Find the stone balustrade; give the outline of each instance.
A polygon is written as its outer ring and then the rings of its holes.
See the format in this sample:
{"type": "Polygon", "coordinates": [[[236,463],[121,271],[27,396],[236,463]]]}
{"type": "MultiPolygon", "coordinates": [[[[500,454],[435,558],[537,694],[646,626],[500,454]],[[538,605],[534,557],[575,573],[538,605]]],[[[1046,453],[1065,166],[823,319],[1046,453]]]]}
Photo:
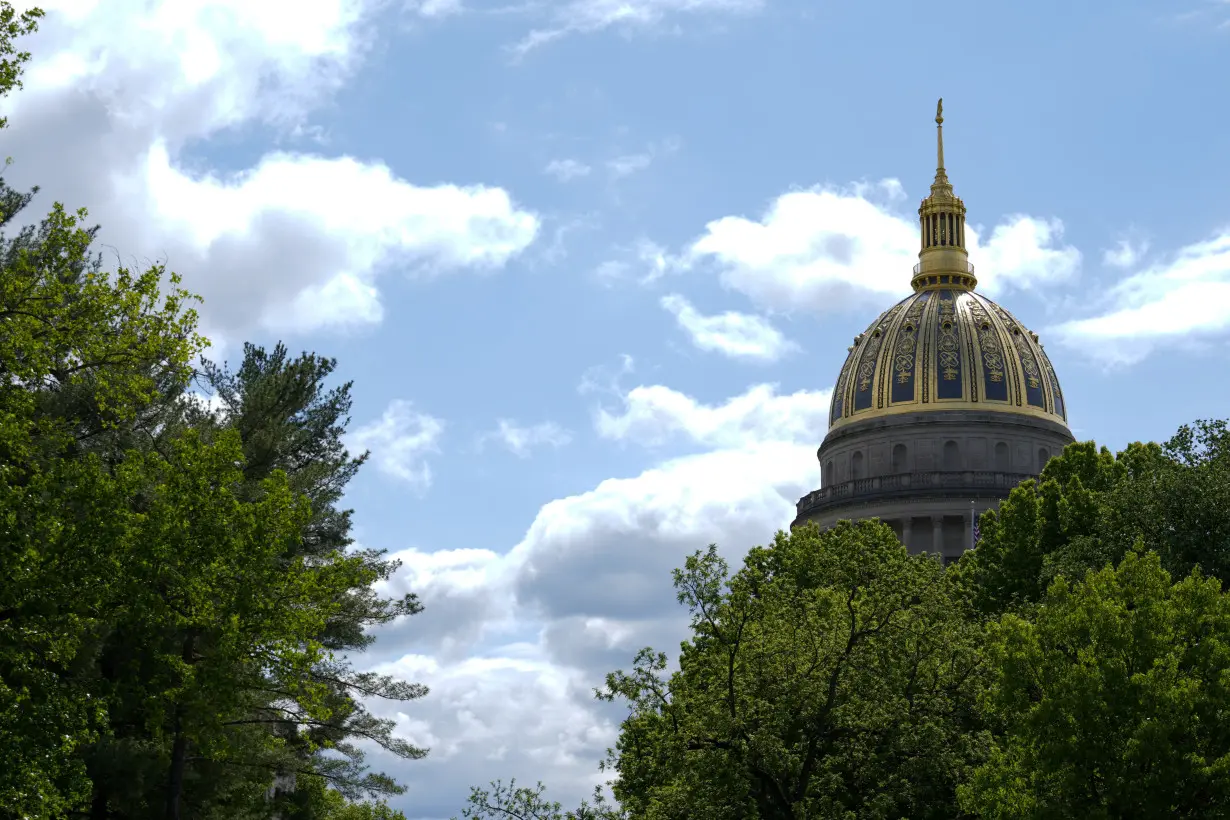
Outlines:
{"type": "Polygon", "coordinates": [[[1005,498],[1011,489],[1026,480],[1036,478],[1033,474],[995,471],[928,471],[892,474],[855,479],[821,488],[805,495],[796,504],[799,518],[808,517],[848,504],[906,496],[920,498],[961,497],[990,494],[1005,498]]]}

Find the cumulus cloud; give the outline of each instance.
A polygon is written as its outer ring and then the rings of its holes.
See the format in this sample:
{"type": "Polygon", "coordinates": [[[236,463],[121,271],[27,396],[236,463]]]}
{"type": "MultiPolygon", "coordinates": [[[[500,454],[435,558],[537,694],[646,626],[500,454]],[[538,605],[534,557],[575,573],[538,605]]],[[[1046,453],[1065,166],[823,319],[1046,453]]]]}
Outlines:
{"type": "Polygon", "coordinates": [[[431,692],[426,698],[405,705],[371,702],[372,712],[396,721],[395,733],[431,750],[426,758],[409,764],[376,751],[367,760],[376,769],[393,773],[409,787],[406,796],[389,801],[411,818],[421,820],[457,817],[471,786],[502,778],[529,785],[540,779],[548,782],[551,796],[576,804],[605,779],[596,766],[615,739],[619,714],[595,704],[591,691],[597,683],[576,670],[536,656],[533,647],[508,647],[508,654],[473,656],[457,661],[442,661],[438,656],[408,655],[377,666],[376,671],[427,684],[431,692]]]}
{"type": "Polygon", "coordinates": [[[593,33],[613,28],[625,32],[652,31],[677,17],[711,14],[745,14],[759,11],[764,5],[764,0],[565,0],[553,6],[553,12],[546,24],[533,30],[512,47],[513,55],[522,56],[535,49],[569,35],[593,33]]]}
{"type": "Polygon", "coordinates": [[[218,134],[239,129],[270,129],[289,138],[316,130],[307,118],[353,76],[374,40],[374,20],[386,0],[317,0],[313,2],[220,0],[115,0],[105,3],[89,1],[47,5],[47,17],[29,46],[34,56],[24,88],[12,99],[6,152],[17,160],[6,175],[17,187],[41,186],[45,200],[87,206],[104,228],[100,238],[124,259],[160,259],[185,276],[186,285],[206,298],[203,317],[207,331],[228,336],[261,327],[282,331],[380,321],[377,277],[392,267],[428,274],[469,268],[496,269],[533,242],[540,226],[537,216],[518,207],[504,190],[478,185],[415,186],[381,163],[284,151],[269,153],[239,170],[217,171],[188,151],[218,134]]]}
{"type": "Polygon", "coordinates": [[[571,432],[554,422],[544,422],[532,425],[520,425],[510,419],[499,419],[495,430],[480,437],[480,443],[493,440],[497,441],[519,458],[527,458],[535,448],[546,446],[556,448],[564,446],[571,442],[572,438],[571,432]]]}
{"type": "MultiPolygon", "coordinates": [[[[711,265],[727,287],[744,293],[765,307],[786,310],[802,307],[814,310],[844,309],[854,302],[879,302],[908,293],[910,270],[917,260],[920,233],[914,216],[900,212],[903,190],[895,179],[873,184],[860,184],[843,189],[822,187],[790,192],[777,198],[759,219],[730,215],[710,222],[701,235],[676,257],[667,257],[667,267],[678,271],[711,265]]],[[[1013,215],[991,229],[982,240],[982,230],[967,226],[967,241],[982,289],[991,294],[1070,279],[1078,273],[1082,256],[1074,247],[1062,244],[1063,227],[1059,220],[1013,215]]]]}
{"type": "Polygon", "coordinates": [[[1146,267],[1128,276],[1108,290],[1104,303],[1094,315],[1069,321],[1051,330],[1065,342],[1110,364],[1125,365],[1139,361],[1162,344],[1191,343],[1193,336],[1199,338],[1226,332],[1230,327],[1230,231],[1224,231],[1210,239],[1183,247],[1169,259],[1146,267]]]}
{"type": "Polygon", "coordinates": [[[502,556],[491,550],[474,548],[428,551],[409,547],[387,556],[402,565],[392,577],[378,585],[379,594],[401,597],[409,592],[417,595],[424,608],[422,612],[384,630],[373,654],[378,657],[388,653],[433,655],[442,660],[459,660],[477,643],[488,637],[503,635],[516,629],[513,619],[513,600],[505,574],[507,570],[502,556]]]}
{"type": "Polygon", "coordinates": [[[433,749],[429,757],[397,772],[408,783],[416,811],[425,818],[454,815],[469,786],[498,778],[548,782],[554,798],[575,804],[602,779],[596,765],[614,739],[622,708],[595,703],[591,693],[609,670],[628,667],[636,651],[647,644],[671,652],[686,635],[687,616],[673,596],[670,573],[691,553],[714,542],[736,564],[751,545],[763,543],[793,518],[795,500],[818,484],[814,447],[823,435],[829,391],[781,395],[771,386],[761,385],[712,405],[663,385],[642,385],[619,395],[620,407],[595,418],[596,429],[605,437],[647,446],[675,439],[699,445],[703,451],[664,460],[630,477],[604,480],[590,490],[552,501],[540,509],[520,542],[501,556],[480,550],[400,553],[407,567],[389,582],[399,590],[421,591],[426,609],[400,628],[395,644],[410,651],[380,660],[382,670],[430,685],[433,694],[406,710],[400,731],[433,749]],[[439,802],[441,794],[455,794],[454,802],[439,802]],[[474,641],[462,655],[465,636],[474,641]]]}
{"type": "Polygon", "coordinates": [[[765,318],[734,311],[713,315],[703,315],[682,296],[671,294],[660,299],[662,307],[673,314],[678,324],[688,335],[692,343],[701,350],[717,352],[732,358],[761,362],[774,362],[798,348],[765,318]]]}
{"type": "Polygon", "coordinates": [[[382,473],[410,485],[421,492],[431,486],[432,472],[425,456],[438,451],[438,441],[444,429],[443,421],[427,414],[415,411],[412,402],[394,399],[388,406],[381,418],[359,427],[347,436],[347,448],[355,452],[371,451],[371,463],[382,473]]]}
{"type": "Polygon", "coordinates": [[[761,383],[719,405],[706,405],[687,395],[663,385],[637,386],[622,396],[622,407],[615,411],[600,407],[595,417],[595,429],[602,437],[649,446],[659,446],[676,438],[713,448],[741,448],[768,441],[806,442],[817,445],[827,431],[831,391],[801,391],[786,395],[777,394],[775,385],[761,383]]]}

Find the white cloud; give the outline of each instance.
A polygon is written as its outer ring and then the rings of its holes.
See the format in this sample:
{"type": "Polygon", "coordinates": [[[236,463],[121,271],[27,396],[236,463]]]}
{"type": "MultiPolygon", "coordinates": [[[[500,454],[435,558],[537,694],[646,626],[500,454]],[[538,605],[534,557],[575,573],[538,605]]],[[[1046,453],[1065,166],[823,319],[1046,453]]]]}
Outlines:
{"type": "Polygon", "coordinates": [[[617,258],[601,263],[595,271],[596,278],[606,283],[610,283],[631,279],[642,284],[648,284],[679,268],[681,263],[661,246],[647,239],[642,238],[629,246],[614,249],[617,258]]]}
{"type": "Polygon", "coordinates": [[[347,448],[357,452],[371,450],[371,462],[380,472],[407,483],[422,492],[431,486],[432,472],[425,458],[429,453],[438,452],[438,441],[444,429],[443,422],[427,414],[414,411],[411,401],[393,400],[380,418],[358,428],[347,437],[347,448]]]}
{"type": "Polygon", "coordinates": [[[706,451],[663,461],[631,477],[606,479],[590,490],[543,505],[518,545],[498,557],[484,550],[401,553],[407,567],[390,582],[397,590],[422,590],[425,612],[392,629],[407,650],[381,661],[381,669],[430,685],[432,693],[409,708],[400,730],[434,748],[427,759],[397,770],[414,796],[413,809],[422,817],[455,816],[469,786],[500,778],[547,782],[553,798],[575,805],[603,778],[596,766],[613,741],[623,709],[596,703],[591,694],[608,670],[628,668],[636,651],[647,644],[671,653],[686,635],[687,615],[672,595],[671,572],[692,552],[715,542],[734,563],[754,544],[765,543],[793,518],[796,499],[819,484],[814,448],[824,433],[828,391],[779,395],[770,385],[757,387],[712,406],[663,385],[646,385],[623,394],[621,411],[598,416],[596,426],[601,435],[646,445],[681,437],[706,451]]]}
{"type": "MultiPolygon", "coordinates": [[[[862,184],[843,189],[823,187],[791,192],[778,197],[759,220],[730,215],[710,222],[703,233],[677,257],[668,258],[669,268],[686,269],[708,264],[717,268],[725,285],[772,309],[790,310],[802,307],[814,310],[845,309],[851,302],[868,301],[877,304],[909,292],[910,270],[917,260],[920,233],[915,219],[896,210],[904,195],[897,180],[886,180],[874,185],[862,184]]],[[[1061,222],[1015,215],[993,228],[984,244],[977,229],[966,228],[971,260],[976,266],[981,289],[991,294],[1069,279],[1078,273],[1081,256],[1075,248],[1062,244],[1061,222]]]]}
{"type": "Polygon", "coordinates": [[[760,442],[806,442],[817,446],[827,431],[831,391],[801,391],[786,395],[777,394],[774,384],[757,385],[719,405],[706,405],[685,394],[661,385],[635,387],[622,396],[622,406],[616,413],[600,407],[595,416],[595,429],[602,437],[657,447],[677,438],[710,447],[733,448],[753,446],[760,442]]]}
{"type": "Polygon", "coordinates": [[[653,155],[647,152],[634,154],[622,155],[609,160],[606,164],[612,176],[619,177],[627,176],[647,168],[652,163],[653,155]]]}
{"type": "Polygon", "coordinates": [[[611,176],[618,179],[637,173],[646,169],[659,158],[676,152],[680,146],[680,141],[674,137],[659,143],[651,144],[641,151],[616,156],[606,162],[606,167],[611,176]]]}
{"type": "Polygon", "coordinates": [[[1066,322],[1053,330],[1063,341],[1108,363],[1123,365],[1139,361],[1160,345],[1193,342],[1193,336],[1204,337],[1230,330],[1230,233],[1230,229],[1208,240],[1181,248],[1170,260],[1153,264],[1123,279],[1108,291],[1104,305],[1096,315],[1066,322]]]}
{"type": "Polygon", "coordinates": [[[566,182],[589,175],[592,169],[586,164],[574,159],[568,158],[553,160],[544,168],[544,172],[562,182],[566,182]]]}
{"type": "Polygon", "coordinates": [[[388,557],[401,563],[400,569],[389,580],[378,584],[378,593],[395,597],[414,592],[425,608],[420,614],[383,630],[375,654],[380,656],[386,647],[395,647],[398,653],[430,653],[442,660],[461,658],[476,643],[489,636],[513,629],[512,614],[513,602],[503,557],[488,549],[454,549],[427,551],[410,548],[391,553],[388,557]]]}
{"type": "Polygon", "coordinates": [[[994,227],[985,243],[980,242],[980,234],[975,230],[970,248],[971,261],[975,264],[980,287],[990,293],[1003,292],[1011,289],[1028,290],[1038,286],[1073,280],[1079,272],[1082,256],[1074,246],[1062,245],[1063,225],[1059,219],[1043,219],[1017,214],[1010,216],[994,227]]]}
{"type": "Polygon", "coordinates": [[[408,11],[415,13],[424,18],[433,19],[442,18],[462,13],[465,9],[461,0],[405,0],[403,8],[408,11]]]}
{"type": "Polygon", "coordinates": [[[692,343],[701,350],[718,352],[731,358],[763,362],[772,362],[799,348],[763,317],[732,311],[711,315],[700,314],[683,296],[672,294],[661,298],[661,306],[674,315],[679,326],[687,332],[692,343]]]}
{"type": "Polygon", "coordinates": [[[559,448],[571,442],[573,436],[570,432],[554,422],[544,422],[524,427],[509,419],[499,419],[495,430],[481,437],[480,442],[491,440],[498,441],[515,455],[521,458],[527,458],[533,449],[544,446],[559,448]]]}
{"type": "Polygon", "coordinates": [[[612,28],[627,32],[636,31],[653,31],[677,16],[713,14],[744,14],[759,11],[764,5],[764,0],[566,0],[553,6],[554,11],[547,25],[533,30],[511,48],[515,55],[522,56],[534,49],[571,34],[588,34],[612,28]]]}
{"type": "Polygon", "coordinates": [[[1136,243],[1125,239],[1119,241],[1115,247],[1107,249],[1103,252],[1103,263],[1108,266],[1127,269],[1135,266],[1149,249],[1147,243],[1136,243]]]}
{"type": "Polygon", "coordinates": [[[5,176],[17,187],[42,186],[31,217],[55,200],[88,206],[103,228],[100,238],[124,259],[162,258],[206,299],[202,318],[210,334],[237,335],[259,326],[279,331],[379,321],[382,315],[376,283],[380,272],[396,267],[429,274],[467,268],[496,269],[535,240],[539,218],[517,206],[504,190],[479,186],[415,186],[381,163],[282,151],[263,156],[246,169],[221,174],[185,151],[235,128],[271,129],[288,138],[320,132],[307,118],[339,90],[361,64],[374,39],[375,19],[388,0],[266,0],[257,4],[242,0],[112,0],[106,3],[84,1],[47,5],[48,15],[29,46],[34,56],[24,89],[12,99],[6,151],[17,160],[5,176]]]}

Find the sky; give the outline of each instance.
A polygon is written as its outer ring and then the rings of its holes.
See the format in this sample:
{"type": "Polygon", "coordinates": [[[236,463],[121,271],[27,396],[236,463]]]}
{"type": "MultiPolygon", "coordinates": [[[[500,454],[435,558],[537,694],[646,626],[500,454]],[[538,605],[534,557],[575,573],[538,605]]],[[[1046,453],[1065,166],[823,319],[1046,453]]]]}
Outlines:
{"type": "Polygon", "coordinates": [[[348,444],[373,456],[349,490],[358,541],[403,561],[387,592],[418,592],[426,611],[385,629],[359,664],[428,684],[431,694],[412,704],[371,706],[431,754],[410,764],[375,753],[370,760],[409,786],[393,804],[415,820],[458,815],[470,787],[496,778],[546,782],[551,796],[572,803],[603,779],[596,765],[616,737],[622,709],[592,699],[606,672],[628,667],[641,646],[676,651],[688,623],[671,590],[670,570],[712,542],[733,562],[790,523],[797,498],[820,484],[815,450],[825,434],[830,391],[852,338],[908,290],[917,251],[916,209],[935,172],[935,99],[944,96],[946,168],[965,205],[979,287],[1038,332],[1062,380],[1074,435],[1119,449],[1132,440],[1164,440],[1182,423],[1227,415],[1230,302],[1230,113],[1219,78],[1230,72],[1230,4],[1222,0],[1122,0],[1116,3],[708,0],[106,0],[48,0],[23,89],[2,104],[11,126],[0,134],[12,186],[42,186],[31,210],[88,207],[109,260],[140,268],[161,260],[198,294],[212,359],[234,361],[245,340],[333,356],[356,397],[348,444]]]}

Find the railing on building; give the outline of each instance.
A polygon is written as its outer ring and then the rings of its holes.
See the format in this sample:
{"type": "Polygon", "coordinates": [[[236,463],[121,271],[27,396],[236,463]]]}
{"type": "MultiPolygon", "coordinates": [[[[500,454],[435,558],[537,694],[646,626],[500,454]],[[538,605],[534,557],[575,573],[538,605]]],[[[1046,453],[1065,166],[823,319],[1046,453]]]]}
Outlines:
{"type": "MultiPolygon", "coordinates": [[[[975,274],[975,268],[973,264],[966,262],[967,269],[967,273],[973,275],[975,274]]],[[[921,272],[921,261],[913,266],[913,274],[916,275],[921,272]]]]}
{"type": "Polygon", "coordinates": [[[1011,489],[1027,479],[1036,478],[1035,474],[994,471],[931,471],[893,474],[851,480],[818,489],[801,498],[796,505],[798,516],[813,514],[832,507],[875,500],[880,497],[889,498],[915,494],[927,496],[994,490],[1005,496],[1011,489]]]}

